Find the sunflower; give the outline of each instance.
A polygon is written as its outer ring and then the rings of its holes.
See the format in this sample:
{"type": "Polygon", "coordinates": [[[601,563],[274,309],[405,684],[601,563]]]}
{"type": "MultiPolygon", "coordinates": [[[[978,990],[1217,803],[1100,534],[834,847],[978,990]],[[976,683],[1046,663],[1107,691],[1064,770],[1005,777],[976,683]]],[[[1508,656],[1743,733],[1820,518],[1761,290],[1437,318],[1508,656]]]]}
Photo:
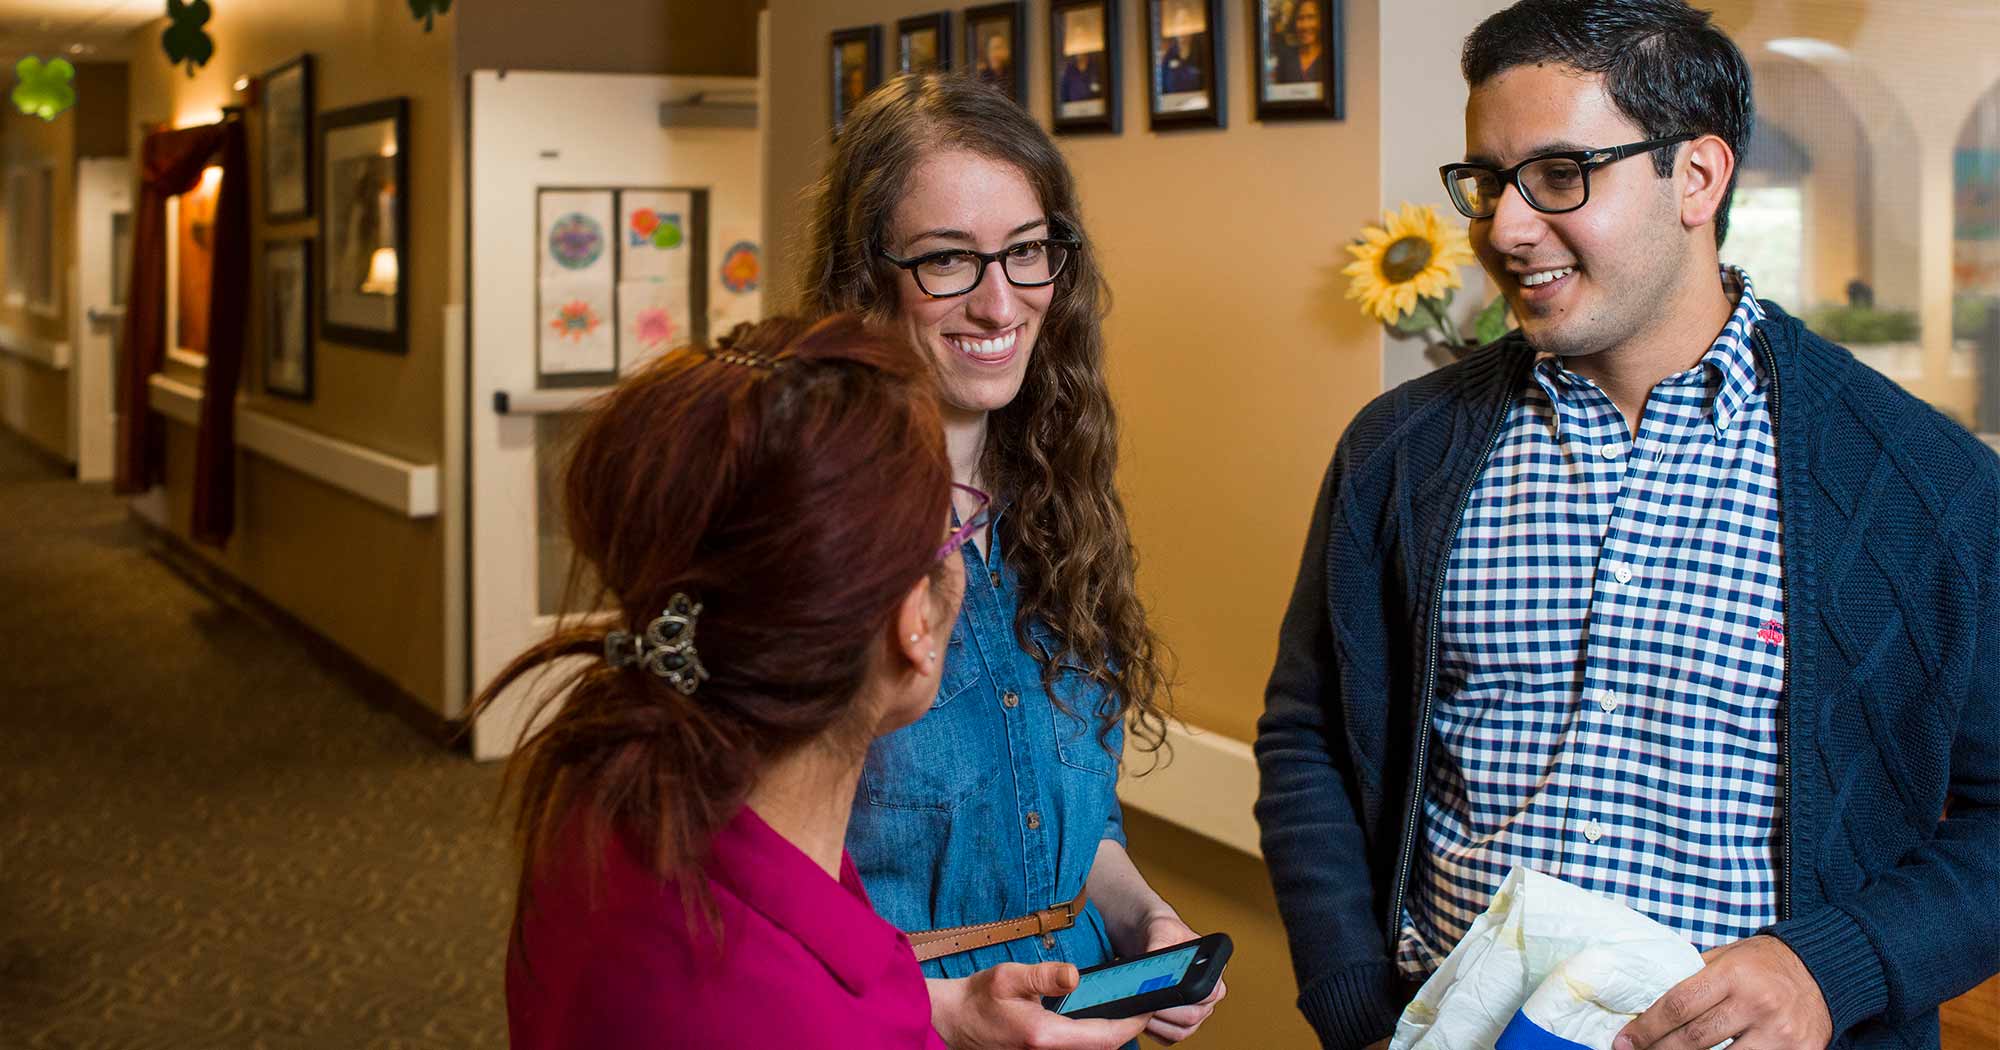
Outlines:
{"type": "Polygon", "coordinates": [[[1399,211],[1386,214],[1382,225],[1364,227],[1361,238],[1346,249],[1356,258],[1341,271],[1353,279],[1346,296],[1361,302],[1363,311],[1389,325],[1418,309],[1420,296],[1440,301],[1448,290],[1463,287],[1457,268],[1475,261],[1467,234],[1455,225],[1444,221],[1434,206],[1418,206],[1405,202],[1399,211]]]}

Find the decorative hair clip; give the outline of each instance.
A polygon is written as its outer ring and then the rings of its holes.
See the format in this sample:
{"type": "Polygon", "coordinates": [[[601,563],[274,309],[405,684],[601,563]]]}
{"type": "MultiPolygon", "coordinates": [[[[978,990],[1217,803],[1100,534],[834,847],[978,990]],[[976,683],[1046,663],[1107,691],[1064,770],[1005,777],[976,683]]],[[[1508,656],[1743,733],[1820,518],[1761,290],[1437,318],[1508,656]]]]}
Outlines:
{"type": "Polygon", "coordinates": [[[701,351],[707,357],[728,364],[768,371],[775,371],[783,362],[760,354],[748,353],[731,349],[709,349],[701,351]]]}
{"type": "Polygon", "coordinates": [[[652,621],[640,637],[621,630],[613,630],[605,637],[604,652],[606,663],[615,668],[638,666],[668,683],[685,695],[693,695],[701,682],[709,677],[694,646],[696,619],[704,607],[683,593],[674,593],[660,616],[652,621]]]}

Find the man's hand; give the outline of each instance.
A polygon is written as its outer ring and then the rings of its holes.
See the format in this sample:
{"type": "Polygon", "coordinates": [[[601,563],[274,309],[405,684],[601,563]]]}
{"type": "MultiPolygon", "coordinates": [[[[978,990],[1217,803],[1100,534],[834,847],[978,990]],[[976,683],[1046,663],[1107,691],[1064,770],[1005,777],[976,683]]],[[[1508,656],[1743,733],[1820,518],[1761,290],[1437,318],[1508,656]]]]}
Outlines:
{"type": "MultiPolygon", "coordinates": [[[[1206,998],[1197,1004],[1164,1010],[1155,1013],[1145,1029],[1146,1033],[1156,1039],[1169,1044],[1178,1043],[1194,1033],[1213,1011],[1215,1006],[1226,994],[1226,983],[1218,977],[1216,986],[1206,998]]],[[[1196,939],[1199,935],[1171,912],[1153,917],[1147,924],[1144,953],[1196,939]]]]}
{"type": "Polygon", "coordinates": [[[1789,947],[1773,936],[1759,935],[1703,953],[1706,968],[1677,985],[1616,1037],[1613,1050],[1705,1050],[1733,1038],[1732,1050],[1824,1050],[1831,1038],[1831,1019],[1816,980],[1789,947]]]}
{"type": "Polygon", "coordinates": [[[926,981],[931,993],[933,1026],[951,1050],[1117,1050],[1145,1029],[1152,1014],[1117,1020],[1073,1020],[1044,1008],[1041,997],[1066,994],[1078,984],[1078,969],[1066,963],[1017,964],[1003,963],[963,979],[926,981]]]}

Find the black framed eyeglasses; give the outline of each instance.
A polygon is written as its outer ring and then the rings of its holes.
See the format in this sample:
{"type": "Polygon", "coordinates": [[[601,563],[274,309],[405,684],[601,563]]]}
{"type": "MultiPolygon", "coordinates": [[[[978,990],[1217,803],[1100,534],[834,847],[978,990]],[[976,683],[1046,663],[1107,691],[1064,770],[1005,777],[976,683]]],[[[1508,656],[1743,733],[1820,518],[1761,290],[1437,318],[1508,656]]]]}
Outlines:
{"type": "Polygon", "coordinates": [[[1045,287],[1057,279],[1071,257],[1080,250],[1080,242],[1062,238],[1044,238],[1019,242],[990,253],[966,249],[950,249],[927,253],[910,259],[899,258],[878,247],[877,252],[892,264],[911,273],[922,291],[933,299],[964,295],[978,287],[991,263],[998,262],[1007,281],[1017,288],[1045,287]]]}
{"type": "Polygon", "coordinates": [[[1447,164],[1439,170],[1453,205],[1468,219],[1481,219],[1493,217],[1506,187],[1512,184],[1530,207],[1543,214],[1561,214],[1582,208],[1589,200],[1589,174],[1595,168],[1697,138],[1695,132],[1601,149],[1544,153],[1505,169],[1470,163],[1447,164]]]}

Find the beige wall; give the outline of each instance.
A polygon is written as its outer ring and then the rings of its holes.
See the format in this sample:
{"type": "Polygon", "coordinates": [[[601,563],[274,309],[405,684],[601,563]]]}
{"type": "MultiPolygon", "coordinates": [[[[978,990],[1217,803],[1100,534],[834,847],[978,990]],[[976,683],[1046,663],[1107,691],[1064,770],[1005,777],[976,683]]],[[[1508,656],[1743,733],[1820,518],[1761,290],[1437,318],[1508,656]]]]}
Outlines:
{"type": "MultiPolygon", "coordinates": [[[[264,395],[258,366],[262,335],[254,307],[263,241],[319,236],[318,222],[264,224],[261,177],[253,177],[252,318],[242,404],[309,429],[419,464],[439,463],[444,453],[444,307],[450,300],[455,112],[457,103],[452,58],[456,12],[426,34],[402,0],[296,0],[283,4],[220,5],[208,26],[216,57],[193,77],[167,63],[156,44],[164,21],[135,31],[130,79],[132,121],[186,126],[209,122],[240,99],[232,85],[239,74],[259,74],[308,51],[315,57],[315,103],[320,113],[401,95],[410,98],[408,143],[410,222],[402,273],[408,286],[408,353],[385,353],[314,339],[314,399],[304,404],[264,395]]],[[[274,601],[439,711],[445,708],[445,545],[439,519],[411,521],[255,456],[239,456],[237,532],[224,551],[203,551],[243,583],[274,601]]],[[[170,527],[185,530],[191,482],[192,429],[168,424],[170,527]]],[[[253,109],[249,132],[253,168],[261,157],[260,124],[253,109]]],[[[169,363],[168,373],[195,382],[185,365],[169,363]]]]}
{"type": "MultiPolygon", "coordinates": [[[[1124,432],[1121,480],[1141,558],[1141,589],[1181,663],[1180,711],[1190,723],[1239,739],[1251,739],[1317,485],[1339,433],[1380,385],[1381,352],[1376,330],[1343,297],[1344,243],[1379,213],[1377,4],[1365,1],[1346,5],[1347,120],[1266,125],[1252,119],[1245,4],[1225,3],[1228,129],[1158,133],[1147,131],[1138,1],[1122,3],[1123,134],[1060,138],[1081,186],[1084,214],[1113,287],[1109,372],[1124,432]]],[[[1239,941],[1229,1004],[1193,1046],[1279,1048],[1313,1045],[1294,1007],[1296,991],[1261,862],[1202,838],[1135,814],[1134,851],[1140,864],[1197,926],[1225,928],[1239,941]]],[[[827,36],[834,28],[882,24],[887,49],[896,19],[936,8],[913,0],[776,1],[770,5],[768,227],[775,304],[791,302],[797,252],[779,231],[798,230],[803,214],[798,198],[826,154],[827,36]]],[[[1047,124],[1046,6],[1031,3],[1025,52],[1032,55],[1030,110],[1047,124]]]]}
{"type": "Polygon", "coordinates": [[[484,0],[474,8],[469,4],[457,27],[460,67],[465,70],[500,69],[610,73],[746,76],[756,75],[756,24],[765,0],[597,0],[588,4],[551,5],[544,0],[484,0]]]}
{"type": "MultiPolygon", "coordinates": [[[[51,122],[24,115],[9,103],[0,107],[0,152],[5,158],[4,168],[48,166],[52,171],[51,221],[55,279],[52,311],[11,305],[0,297],[0,326],[20,335],[57,342],[70,340],[69,291],[76,255],[76,158],[122,153],[126,106],[123,67],[98,63],[81,63],[74,79],[78,102],[51,122]],[[105,139],[109,128],[120,136],[114,146],[105,139]]],[[[71,435],[71,373],[0,354],[0,424],[15,429],[44,450],[67,461],[74,458],[71,435]]],[[[25,277],[4,273],[5,255],[0,252],[0,285],[8,294],[26,289],[25,277]]],[[[0,215],[5,213],[4,183],[0,183],[0,215]]],[[[6,224],[0,221],[0,241],[4,241],[6,224]]]]}

